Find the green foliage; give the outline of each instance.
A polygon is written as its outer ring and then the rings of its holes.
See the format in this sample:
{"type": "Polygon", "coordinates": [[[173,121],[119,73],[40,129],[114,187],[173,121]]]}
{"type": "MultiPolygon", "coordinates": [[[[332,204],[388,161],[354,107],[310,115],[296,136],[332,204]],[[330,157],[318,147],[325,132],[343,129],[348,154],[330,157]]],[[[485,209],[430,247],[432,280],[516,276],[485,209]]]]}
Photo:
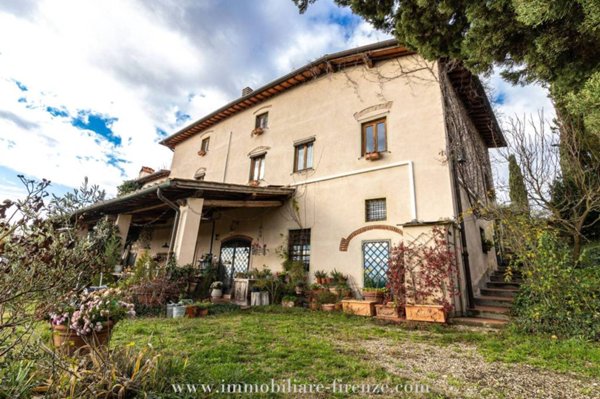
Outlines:
{"type": "Polygon", "coordinates": [[[93,187],[89,188],[86,181],[82,188],[61,198],[55,197],[49,202],[47,188],[50,182],[46,180],[38,182],[20,177],[27,190],[25,198],[15,202],[8,200],[0,204],[0,304],[2,315],[0,319],[0,357],[17,349],[22,349],[20,342],[27,342],[36,319],[36,307],[43,314],[43,307],[56,302],[66,293],[77,292],[91,284],[95,276],[106,269],[106,235],[104,230],[93,230],[86,234],[81,234],[81,228],[68,212],[88,205],[92,201],[99,198],[99,191],[93,187]]]}
{"type": "Polygon", "coordinates": [[[49,377],[48,397],[92,397],[96,398],[105,397],[119,397],[124,398],[137,397],[147,392],[166,391],[169,386],[168,377],[174,378],[170,367],[177,371],[181,371],[182,367],[174,367],[175,358],[163,361],[157,351],[148,346],[139,350],[132,346],[126,346],[109,350],[100,349],[91,351],[87,354],[80,355],[75,359],[63,357],[53,360],[57,363],[53,368],[43,370],[49,377]]]}
{"type": "Polygon", "coordinates": [[[556,233],[549,229],[545,229],[536,233],[530,241],[529,251],[518,254],[516,262],[522,265],[523,283],[514,303],[515,325],[520,329],[528,332],[552,334],[565,337],[579,337],[596,340],[600,340],[600,268],[577,268],[572,259],[570,249],[556,233]]]}
{"type": "Polygon", "coordinates": [[[569,93],[566,97],[566,108],[573,114],[583,115],[586,127],[590,131],[600,135],[600,71],[593,74],[585,83],[579,91],[569,93]]]}
{"type": "Polygon", "coordinates": [[[105,191],[100,189],[98,185],[90,185],[87,177],[85,177],[83,182],[78,189],[74,189],[60,197],[52,194],[52,198],[49,202],[47,211],[49,216],[54,219],[59,218],[67,218],[74,212],[91,205],[104,200],[106,196],[105,191]]]}
{"type": "Polygon", "coordinates": [[[579,259],[579,266],[581,267],[596,268],[600,268],[600,242],[596,242],[586,246],[583,250],[581,255],[579,259]]]}
{"type": "MultiPolygon", "coordinates": [[[[412,0],[394,1],[334,0],[338,5],[350,7],[354,13],[372,23],[375,27],[394,34],[400,43],[416,51],[429,60],[448,59],[459,61],[476,73],[490,73],[494,66],[501,66],[504,77],[516,83],[539,82],[550,86],[551,92],[559,107],[566,101],[570,106],[571,112],[586,116],[586,123],[592,123],[592,127],[598,120],[598,61],[600,57],[600,28],[600,8],[595,0],[508,0],[486,1],[448,0],[412,0]]],[[[302,13],[315,0],[293,0],[302,13]]],[[[596,134],[600,135],[596,125],[596,134]]]]}
{"type": "Polygon", "coordinates": [[[4,363],[0,362],[0,398],[12,399],[29,398],[32,390],[38,383],[36,374],[34,362],[22,360],[8,363],[4,363]]]}
{"type": "Polygon", "coordinates": [[[134,180],[124,180],[117,188],[117,196],[120,197],[126,195],[135,191],[141,188],[142,186],[140,183],[134,180]]]}
{"type": "Polygon", "coordinates": [[[511,203],[512,206],[519,210],[524,211],[529,209],[529,205],[526,186],[525,185],[523,175],[514,155],[509,155],[509,191],[511,203]]]}
{"type": "Polygon", "coordinates": [[[318,292],[315,296],[316,301],[319,305],[336,303],[338,299],[336,295],[328,290],[323,290],[318,292]]]}

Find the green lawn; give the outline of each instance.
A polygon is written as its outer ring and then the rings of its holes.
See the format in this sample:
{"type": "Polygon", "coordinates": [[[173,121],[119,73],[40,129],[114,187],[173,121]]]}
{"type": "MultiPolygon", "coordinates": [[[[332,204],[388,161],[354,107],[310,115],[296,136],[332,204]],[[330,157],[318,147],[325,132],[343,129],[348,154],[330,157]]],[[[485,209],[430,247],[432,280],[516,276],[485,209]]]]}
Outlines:
{"type": "MultiPolygon", "coordinates": [[[[141,347],[149,343],[161,353],[163,358],[174,362],[173,383],[268,383],[273,378],[279,381],[289,378],[299,383],[330,384],[335,380],[347,383],[397,385],[408,381],[389,371],[390,361],[377,361],[376,349],[380,343],[388,346],[407,347],[419,343],[426,343],[442,347],[459,343],[475,345],[486,361],[525,363],[544,369],[562,372],[568,371],[595,379],[600,378],[600,345],[574,340],[561,340],[516,334],[509,329],[498,332],[485,332],[465,330],[443,326],[431,326],[414,329],[393,325],[382,325],[370,319],[336,313],[314,312],[302,309],[284,309],[280,307],[266,307],[220,314],[201,319],[142,318],[122,322],[116,327],[112,342],[113,346],[127,344],[141,347]]],[[[423,397],[446,397],[439,390],[423,397]]]]}

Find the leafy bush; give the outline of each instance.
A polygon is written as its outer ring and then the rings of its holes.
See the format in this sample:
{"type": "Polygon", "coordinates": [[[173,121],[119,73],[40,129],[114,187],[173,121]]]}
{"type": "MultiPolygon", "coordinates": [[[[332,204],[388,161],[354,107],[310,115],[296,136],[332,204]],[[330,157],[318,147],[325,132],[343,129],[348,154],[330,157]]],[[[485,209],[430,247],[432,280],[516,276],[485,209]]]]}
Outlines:
{"type": "MultiPolygon", "coordinates": [[[[109,350],[105,349],[92,351],[86,354],[80,354],[77,358],[59,357],[54,357],[51,362],[59,364],[59,368],[54,365],[43,370],[48,377],[48,396],[52,397],[95,398],[122,398],[143,397],[150,393],[166,392],[169,387],[169,380],[176,377],[174,373],[181,372],[186,366],[185,361],[174,359],[163,361],[159,354],[149,346],[140,350],[130,345],[125,347],[109,350]]],[[[40,367],[50,366],[50,361],[40,367]]]]}
{"type": "Polygon", "coordinates": [[[388,287],[393,296],[394,302],[401,312],[406,304],[434,304],[443,306],[445,311],[451,311],[453,307],[451,300],[453,295],[458,293],[454,283],[457,273],[457,266],[455,253],[447,238],[448,233],[446,229],[434,227],[428,240],[424,240],[425,236],[412,240],[405,240],[393,248],[389,264],[387,276],[388,280],[388,287]]]}
{"type": "Polygon", "coordinates": [[[600,340],[600,267],[577,268],[571,257],[571,251],[558,234],[549,228],[536,233],[537,240],[531,242],[529,251],[518,258],[524,281],[514,303],[514,321],[517,328],[529,332],[553,334],[566,337],[576,336],[588,339],[600,340]]]}
{"type": "Polygon", "coordinates": [[[593,244],[586,246],[583,250],[579,260],[579,265],[582,267],[593,267],[600,268],[600,242],[598,242],[593,244]]]}

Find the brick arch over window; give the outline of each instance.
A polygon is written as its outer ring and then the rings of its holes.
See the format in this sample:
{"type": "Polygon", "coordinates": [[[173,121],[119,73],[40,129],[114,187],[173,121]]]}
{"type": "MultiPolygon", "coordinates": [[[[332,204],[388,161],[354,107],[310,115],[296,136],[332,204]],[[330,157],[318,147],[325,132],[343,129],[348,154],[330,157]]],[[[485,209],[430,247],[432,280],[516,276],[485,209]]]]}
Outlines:
{"type": "Polygon", "coordinates": [[[239,240],[248,241],[251,243],[253,242],[253,238],[249,236],[241,234],[234,234],[230,235],[220,239],[221,243],[221,244],[225,243],[229,241],[239,240]]]}
{"type": "Polygon", "coordinates": [[[339,251],[346,252],[348,249],[348,247],[351,240],[358,235],[371,230],[385,230],[394,232],[398,234],[403,235],[403,231],[399,228],[394,226],[384,225],[372,225],[368,226],[364,226],[354,231],[347,237],[341,239],[339,247],[339,251]]]}

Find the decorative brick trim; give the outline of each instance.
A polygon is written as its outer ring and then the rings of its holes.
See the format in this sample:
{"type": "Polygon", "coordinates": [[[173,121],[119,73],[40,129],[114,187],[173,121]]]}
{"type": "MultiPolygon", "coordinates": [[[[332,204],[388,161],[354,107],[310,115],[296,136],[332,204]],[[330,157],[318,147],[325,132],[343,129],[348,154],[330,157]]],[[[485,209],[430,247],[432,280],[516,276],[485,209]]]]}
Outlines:
{"type": "Polygon", "coordinates": [[[399,228],[394,226],[386,225],[370,225],[368,226],[364,226],[354,231],[347,237],[341,239],[339,247],[339,251],[344,252],[348,251],[348,247],[351,240],[358,235],[371,230],[385,230],[394,232],[398,234],[403,235],[403,231],[399,228]]]}

